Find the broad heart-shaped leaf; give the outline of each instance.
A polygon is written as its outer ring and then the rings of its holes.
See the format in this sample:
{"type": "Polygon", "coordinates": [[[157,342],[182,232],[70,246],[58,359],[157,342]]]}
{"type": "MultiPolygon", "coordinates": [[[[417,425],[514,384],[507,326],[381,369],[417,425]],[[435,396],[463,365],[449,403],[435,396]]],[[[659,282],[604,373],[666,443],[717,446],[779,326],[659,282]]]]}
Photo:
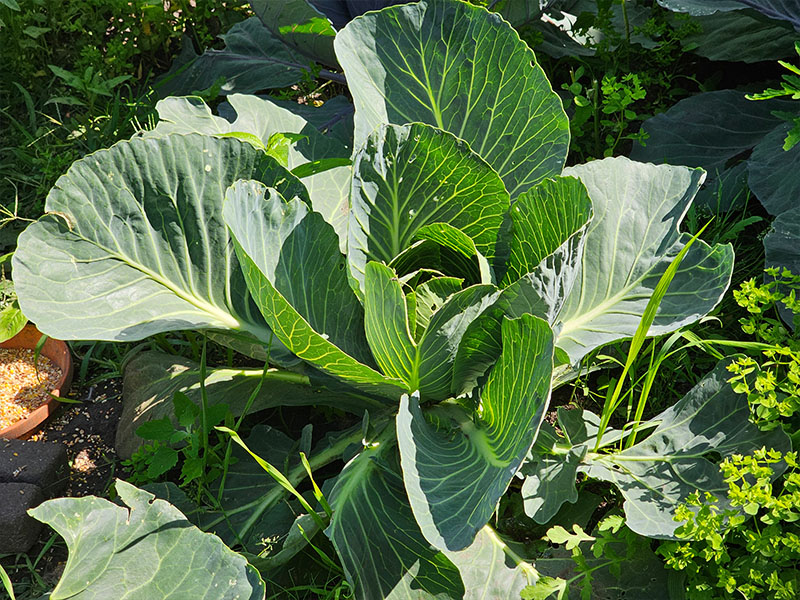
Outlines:
{"type": "Polygon", "coordinates": [[[271,339],[269,330],[250,297],[222,218],[222,202],[226,188],[239,178],[259,179],[290,197],[308,198],[302,184],[276,162],[248,144],[232,139],[219,139],[198,135],[172,135],[157,139],[131,139],[76,161],[49,193],[45,209],[50,214],[25,229],[14,257],[14,279],[22,310],[45,334],[61,339],[137,340],[160,332],[184,329],[217,329],[244,332],[265,344],[271,339]]]}
{"type": "MultiPolygon", "coordinates": [[[[598,419],[594,414],[585,419],[583,433],[562,441],[562,445],[580,453],[586,452],[578,468],[589,476],[614,483],[623,495],[627,526],[640,535],[658,538],[671,538],[679,524],[672,519],[676,505],[685,502],[688,495],[697,490],[710,492],[718,498],[721,507],[726,505],[728,487],[716,461],[736,453],[747,454],[763,446],[784,452],[790,448],[790,440],[781,429],[763,432],[749,422],[749,409],[746,396],[735,393],[728,382],[727,359],[722,362],[675,405],[653,418],[642,430],[647,437],[624,451],[606,454],[594,452],[598,419]]],[[[610,432],[603,436],[602,446],[609,448],[620,436],[620,432],[610,432]]],[[[569,454],[563,452],[549,455],[550,460],[564,459],[569,454]]],[[[574,473],[574,466],[565,467],[574,473]]],[[[527,476],[539,477],[534,472],[527,476]]]]}
{"type": "Polygon", "coordinates": [[[402,384],[371,369],[372,358],[364,336],[364,312],[348,284],[345,258],[340,254],[336,234],[318,213],[310,212],[304,203],[296,199],[286,203],[277,191],[253,181],[238,181],[228,190],[223,211],[225,221],[231,231],[237,255],[242,265],[249,290],[276,336],[299,357],[326,373],[369,391],[383,394],[396,399],[403,389],[402,384]]]}
{"type": "MultiPolygon", "coordinates": [[[[200,365],[190,359],[147,350],[138,354],[125,365],[123,384],[123,407],[115,438],[115,450],[120,457],[126,459],[145,441],[134,433],[142,424],[167,417],[177,424],[172,398],[179,391],[201,406],[200,365]]],[[[251,412],[279,406],[296,406],[327,405],[360,416],[367,410],[380,409],[384,404],[378,399],[337,389],[331,382],[319,375],[269,371],[251,408],[251,412]]],[[[236,417],[240,415],[263,376],[262,368],[208,368],[205,384],[208,405],[225,403],[236,417]]]]}
{"type": "Polygon", "coordinates": [[[419,395],[402,397],[397,420],[397,433],[405,484],[413,512],[424,536],[435,547],[450,550],[460,550],[469,546],[496,509],[496,505],[531,447],[549,401],[553,346],[552,332],[546,322],[530,315],[524,315],[519,319],[505,320],[502,325],[502,352],[479,396],[481,403],[474,420],[458,405],[437,405],[431,412],[434,423],[428,421],[419,404],[419,395]]]}
{"type": "Polygon", "coordinates": [[[444,554],[431,546],[422,535],[411,511],[397,463],[395,445],[388,440],[377,446],[367,448],[347,464],[337,479],[329,498],[333,513],[330,525],[325,532],[334,544],[345,572],[358,600],[454,600],[464,598],[464,589],[458,570],[444,554]]]}
{"type": "MultiPolygon", "coordinates": [[[[156,106],[160,121],[153,130],[141,133],[145,137],[162,136],[169,133],[197,133],[226,137],[242,133],[254,135],[263,146],[267,148],[273,135],[283,133],[298,134],[302,137],[288,148],[287,156],[288,168],[293,170],[308,164],[331,159],[349,159],[351,150],[338,139],[324,135],[305,118],[270,100],[251,95],[233,94],[228,97],[231,120],[213,114],[210,109],[199,97],[172,97],[159,101],[156,106]]],[[[307,188],[313,209],[321,214],[333,226],[340,238],[340,248],[345,249],[346,239],[350,181],[352,168],[347,164],[327,169],[302,178],[303,185],[307,188]]]]}
{"type": "Polygon", "coordinates": [[[783,150],[783,143],[791,125],[783,123],[766,135],[756,146],[748,162],[748,184],[758,199],[770,214],[778,215],[797,206],[797,201],[800,189],[800,145],[796,145],[788,150],[783,150]]]}
{"type": "Polygon", "coordinates": [[[630,158],[641,162],[665,163],[701,167],[715,177],[721,173],[729,160],[751,148],[783,121],[774,115],[774,111],[795,111],[793,103],[776,99],[756,102],[747,100],[743,92],[735,90],[722,90],[695,95],[680,101],[664,113],[654,116],[643,123],[642,128],[648,135],[645,146],[635,143],[630,158]]]}
{"type": "MultiPolygon", "coordinates": [[[[587,232],[581,270],[558,318],[561,327],[556,344],[569,355],[573,365],[593,349],[612,341],[632,336],[638,326],[645,308],[658,281],[672,260],[689,239],[688,234],[681,235],[677,229],[705,175],[700,169],[637,163],[621,157],[600,160],[566,169],[564,174],[578,177],[586,187],[593,204],[594,216],[587,232]]],[[[685,256],[660,305],[649,334],[658,335],[675,330],[704,316],[718,303],[729,284],[733,263],[733,252],[730,245],[709,246],[698,239],[685,256]]]]}
{"type": "Polygon", "coordinates": [[[232,551],[216,536],[204,533],[189,523],[181,512],[163,500],[153,500],[153,495],[117,479],[116,491],[126,506],[120,506],[98,497],[64,498],[47,501],[30,512],[34,517],[50,525],[65,539],[69,552],[69,559],[59,583],[49,597],[53,600],[69,599],[82,600],[124,598],[131,600],[194,598],[212,600],[235,599],[264,600],[266,588],[255,569],[249,566],[244,558],[232,551]]]}
{"type": "Polygon", "coordinates": [[[305,0],[251,0],[251,5],[255,14],[272,33],[286,45],[312,59],[332,67],[338,67],[332,45],[336,32],[327,18],[310,3],[305,0]]]}
{"type": "Polygon", "coordinates": [[[481,253],[489,259],[494,255],[494,244],[503,215],[510,205],[510,199],[499,176],[463,142],[450,134],[421,123],[403,125],[385,125],[375,130],[354,157],[348,251],[352,275],[362,284],[365,264],[370,260],[388,263],[409,246],[421,228],[434,223],[446,223],[467,234],[481,253]]]}
{"type": "Polygon", "coordinates": [[[426,400],[443,400],[451,395],[453,384],[453,366],[461,339],[469,324],[494,302],[497,296],[496,287],[489,285],[476,285],[455,293],[445,300],[440,307],[433,311],[417,344],[412,334],[406,298],[399,282],[391,268],[371,261],[366,268],[366,289],[364,303],[366,336],[373,354],[382,372],[406,383],[408,391],[419,390],[426,400]]]}
{"type": "Polygon", "coordinates": [[[558,96],[553,91],[534,55],[514,29],[498,15],[466,3],[447,0],[424,0],[418,3],[392,7],[354,19],[335,37],[335,50],[348,79],[356,108],[355,137],[357,147],[363,144],[375,128],[386,123],[424,122],[445,130],[462,139],[500,175],[512,198],[543,178],[559,174],[566,158],[569,139],[568,121],[558,96]]]}
{"type": "Polygon", "coordinates": [[[252,17],[232,26],[227,33],[220,36],[226,42],[223,50],[209,49],[199,56],[194,52],[191,40],[187,37],[182,51],[167,74],[154,86],[161,97],[191,94],[205,90],[221,82],[220,92],[224,94],[235,93],[251,93],[270,88],[281,88],[293,85],[301,80],[304,72],[310,72],[309,61],[289,48],[273,36],[257,17],[252,17]]]}

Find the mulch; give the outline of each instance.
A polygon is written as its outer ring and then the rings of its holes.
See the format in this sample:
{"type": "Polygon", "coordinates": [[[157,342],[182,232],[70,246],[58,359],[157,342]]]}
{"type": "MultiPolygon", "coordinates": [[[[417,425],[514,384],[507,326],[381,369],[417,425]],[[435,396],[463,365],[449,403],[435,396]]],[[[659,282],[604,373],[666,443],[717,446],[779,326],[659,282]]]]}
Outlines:
{"type": "Polygon", "coordinates": [[[74,497],[90,495],[103,496],[120,468],[119,460],[114,449],[116,431],[122,408],[122,382],[120,378],[113,378],[85,387],[73,386],[66,398],[80,403],[62,403],[56,413],[46,422],[41,430],[32,436],[32,440],[63,443],[66,447],[70,463],[69,479],[64,495],[74,497]]]}

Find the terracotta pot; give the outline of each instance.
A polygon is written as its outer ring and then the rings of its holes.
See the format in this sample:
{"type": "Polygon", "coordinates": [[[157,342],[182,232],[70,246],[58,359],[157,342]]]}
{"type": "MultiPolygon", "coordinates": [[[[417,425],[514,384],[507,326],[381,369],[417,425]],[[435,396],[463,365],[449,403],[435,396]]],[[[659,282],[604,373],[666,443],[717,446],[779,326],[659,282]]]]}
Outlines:
{"type": "MultiPolygon", "coordinates": [[[[73,367],[71,355],[67,344],[62,341],[48,338],[41,349],[40,354],[49,359],[63,372],[52,393],[53,396],[58,396],[69,391],[73,373],[73,367]]],[[[0,431],[0,438],[26,438],[44,422],[56,409],[60,403],[51,396],[46,402],[23,419],[0,431]]],[[[4,342],[0,343],[0,348],[20,348],[35,349],[42,335],[34,325],[29,324],[13,338],[4,342]]]]}

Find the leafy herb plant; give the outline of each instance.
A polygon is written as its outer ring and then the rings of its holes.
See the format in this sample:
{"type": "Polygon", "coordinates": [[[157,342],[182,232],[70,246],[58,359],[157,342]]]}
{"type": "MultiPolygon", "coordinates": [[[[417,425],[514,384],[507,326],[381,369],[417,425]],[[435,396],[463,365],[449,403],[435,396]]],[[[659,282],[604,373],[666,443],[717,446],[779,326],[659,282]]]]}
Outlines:
{"type": "Polygon", "coordinates": [[[722,507],[712,495],[694,494],[675,512],[675,520],[683,523],[676,534],[685,541],[665,542],[657,551],[664,556],[667,565],[686,574],[687,599],[691,600],[744,597],[748,600],[772,598],[783,600],[795,599],[800,591],[800,529],[797,524],[800,517],[800,473],[798,469],[797,452],[782,453],[761,448],[751,456],[734,455],[722,462],[720,467],[728,487],[728,500],[732,508],[722,507]],[[776,465],[783,469],[783,462],[788,468],[779,481],[774,482],[776,465]]]}

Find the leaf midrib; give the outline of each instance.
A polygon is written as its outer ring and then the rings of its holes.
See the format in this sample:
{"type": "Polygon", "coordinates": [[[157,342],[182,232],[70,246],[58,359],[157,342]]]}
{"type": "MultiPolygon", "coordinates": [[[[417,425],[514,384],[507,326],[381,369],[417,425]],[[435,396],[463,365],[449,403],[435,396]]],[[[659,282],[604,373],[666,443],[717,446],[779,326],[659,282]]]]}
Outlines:
{"type": "Polygon", "coordinates": [[[117,260],[144,274],[152,280],[170,291],[199,310],[216,318],[223,324],[234,329],[241,329],[243,324],[230,313],[221,310],[216,306],[192,294],[187,294],[181,288],[177,287],[169,280],[159,275],[155,272],[141,264],[134,261],[126,255],[112,250],[106,246],[77,233],[73,229],[72,233],[75,237],[96,247],[106,252],[108,256],[100,260],[105,260],[112,258],[117,260]]]}

